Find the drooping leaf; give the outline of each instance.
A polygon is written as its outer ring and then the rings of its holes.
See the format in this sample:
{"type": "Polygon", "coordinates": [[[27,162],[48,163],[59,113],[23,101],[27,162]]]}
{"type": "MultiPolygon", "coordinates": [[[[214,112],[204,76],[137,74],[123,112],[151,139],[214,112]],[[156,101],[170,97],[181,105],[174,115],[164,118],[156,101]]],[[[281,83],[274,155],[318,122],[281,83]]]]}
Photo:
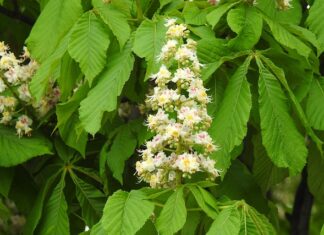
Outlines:
{"type": "Polygon", "coordinates": [[[69,37],[70,33],[64,36],[64,37],[60,42],[55,51],[44,61],[36,72],[31,81],[29,86],[30,90],[31,93],[36,100],[36,101],[40,101],[42,97],[45,93],[48,86],[50,80],[51,80],[55,81],[60,75],[60,70],[61,60],[65,53],[66,53],[68,44],[69,37]]]}
{"type": "Polygon", "coordinates": [[[123,177],[122,177],[125,165],[125,161],[133,154],[137,145],[137,142],[135,137],[133,134],[129,125],[125,125],[118,129],[119,130],[116,136],[113,141],[110,149],[107,153],[107,162],[109,167],[112,172],[114,177],[122,184],[123,182],[123,177]]]}
{"type": "Polygon", "coordinates": [[[110,59],[104,71],[100,75],[98,84],[94,87],[91,90],[88,94],[87,98],[82,101],[79,109],[81,122],[87,132],[94,134],[100,129],[102,116],[105,111],[109,112],[115,110],[117,106],[117,99],[121,92],[126,81],[128,80],[133,67],[134,58],[131,52],[131,42],[129,41],[125,46],[121,52],[117,51],[113,54],[110,55],[110,59]]]}
{"type": "Polygon", "coordinates": [[[55,174],[48,179],[45,184],[40,190],[35,201],[35,203],[32,208],[28,215],[26,223],[23,230],[25,235],[33,235],[36,228],[38,224],[41,219],[43,213],[43,209],[45,206],[45,200],[53,183],[53,181],[57,178],[57,174],[55,174]]]}
{"type": "Polygon", "coordinates": [[[57,121],[57,125],[60,134],[66,145],[70,146],[70,147],[75,149],[80,152],[83,157],[85,154],[86,143],[88,138],[88,135],[83,128],[79,119],[77,110],[78,110],[81,100],[85,98],[89,89],[88,85],[82,85],[76,92],[68,101],[64,103],[60,103],[56,108],[57,121]]]}
{"type": "MultiPolygon", "coordinates": [[[[200,190],[199,187],[195,186],[190,186],[189,188],[195,199],[200,208],[210,217],[214,219],[216,218],[217,214],[216,208],[214,201],[215,199],[210,195],[208,195],[210,199],[214,200],[211,202],[213,203],[207,203],[206,200],[207,199],[200,190]],[[212,204],[213,204],[213,206],[209,205],[212,204]]],[[[209,192],[203,192],[206,194],[209,192]]]]}
{"type": "Polygon", "coordinates": [[[141,24],[136,31],[135,39],[134,44],[133,50],[140,58],[145,58],[147,62],[147,66],[145,79],[148,79],[151,74],[156,73],[160,65],[157,61],[158,56],[163,45],[165,40],[166,27],[164,25],[164,19],[159,19],[151,20],[145,19],[141,24]]]}
{"type": "Polygon", "coordinates": [[[254,177],[256,181],[262,190],[264,194],[270,189],[270,187],[278,183],[288,176],[288,172],[286,169],[275,166],[268,156],[266,151],[262,144],[261,137],[261,136],[257,135],[259,136],[254,136],[253,140],[254,154],[254,158],[253,171],[254,177]]]}
{"type": "Polygon", "coordinates": [[[0,166],[7,167],[14,166],[22,163],[34,157],[48,154],[52,154],[51,150],[52,146],[51,147],[51,142],[42,135],[36,133],[35,131],[31,137],[25,137],[19,138],[13,129],[0,125],[0,166]]]}
{"type": "Polygon", "coordinates": [[[100,191],[92,185],[83,181],[73,173],[71,174],[72,178],[72,179],[76,186],[76,196],[80,204],[82,211],[82,216],[86,222],[87,225],[90,226],[94,225],[101,217],[103,208],[104,208],[104,203],[103,199],[105,198],[105,195],[100,191]]]}
{"type": "Polygon", "coordinates": [[[297,53],[306,58],[308,58],[311,52],[311,49],[303,42],[297,37],[292,34],[280,23],[276,22],[269,18],[264,16],[264,20],[266,21],[270,28],[274,38],[281,44],[291,49],[293,49],[297,51],[297,53]]]}
{"type": "Polygon", "coordinates": [[[274,164],[279,167],[288,167],[290,172],[294,174],[301,171],[306,162],[307,151],[304,140],[300,133],[298,131],[292,119],[289,114],[289,110],[287,104],[287,99],[276,77],[266,68],[264,66],[261,61],[257,59],[257,63],[259,67],[260,78],[259,79],[259,101],[261,125],[262,142],[266,149],[269,156],[274,164]]]}
{"type": "Polygon", "coordinates": [[[171,235],[175,233],[181,229],[184,225],[186,221],[187,213],[185,203],[183,196],[183,187],[176,189],[176,191],[169,197],[160,214],[158,218],[157,217],[156,225],[157,229],[161,235],[171,235]]]}
{"type": "Polygon", "coordinates": [[[142,192],[138,191],[132,191],[129,193],[119,190],[110,196],[105,207],[101,223],[104,228],[108,234],[121,235],[132,235],[136,233],[145,223],[154,210],[154,204],[146,200],[145,196],[142,192]]]}
{"type": "Polygon", "coordinates": [[[5,168],[1,167],[0,170],[0,177],[1,181],[0,188],[0,195],[4,196],[4,197],[8,198],[9,194],[8,196],[10,190],[14,175],[14,168],[5,168]]]}
{"type": "Polygon", "coordinates": [[[67,1],[63,0],[50,0],[41,14],[33,27],[29,37],[26,42],[31,52],[33,57],[41,62],[45,61],[54,51],[62,38],[70,29],[77,20],[82,13],[82,9],[81,0],[71,0],[67,1]]]}
{"type": "Polygon", "coordinates": [[[213,154],[212,157],[217,160],[218,169],[221,169],[224,175],[231,162],[230,152],[242,142],[247,130],[247,122],[249,118],[252,102],[249,84],[247,81],[246,76],[251,59],[250,56],[236,71],[230,80],[225,91],[224,97],[219,109],[215,116],[209,132],[214,141],[221,148],[213,154]]]}
{"type": "Polygon", "coordinates": [[[58,235],[56,234],[65,235],[70,235],[70,228],[68,216],[67,211],[68,206],[65,197],[64,193],[65,183],[65,177],[66,173],[64,171],[59,182],[52,193],[46,204],[44,211],[45,212],[42,221],[41,229],[40,230],[40,234],[53,235],[58,235]]]}
{"type": "Polygon", "coordinates": [[[223,210],[218,214],[216,218],[213,222],[207,234],[208,235],[218,234],[221,235],[238,235],[240,230],[241,224],[241,215],[236,205],[234,204],[223,210]]]}
{"type": "Polygon", "coordinates": [[[225,3],[216,7],[216,9],[209,13],[206,18],[208,23],[213,27],[215,27],[223,15],[233,7],[239,3],[236,2],[234,3],[225,3]]]}
{"type": "Polygon", "coordinates": [[[309,92],[309,95],[307,100],[306,111],[307,116],[309,121],[314,128],[320,130],[324,130],[324,79],[323,77],[319,77],[313,79],[309,92]]]}
{"type": "Polygon", "coordinates": [[[227,19],[228,23],[231,28],[237,35],[237,36],[229,41],[228,45],[233,48],[237,50],[244,50],[251,49],[259,40],[261,35],[262,29],[262,18],[254,7],[244,6],[232,9],[228,12],[227,19]]]}
{"type": "Polygon", "coordinates": [[[85,12],[82,16],[78,21],[73,27],[69,42],[68,50],[72,58],[79,62],[81,70],[85,75],[90,85],[95,77],[101,72],[105,65],[106,61],[106,52],[109,46],[110,41],[109,37],[109,33],[106,27],[102,21],[92,12],[85,12]]]}
{"type": "Polygon", "coordinates": [[[127,20],[128,16],[113,4],[105,4],[104,1],[100,0],[92,0],[94,7],[98,10],[100,15],[103,20],[109,27],[118,40],[119,43],[121,48],[124,46],[128,39],[129,39],[131,30],[127,20]]]}
{"type": "Polygon", "coordinates": [[[183,15],[185,19],[186,24],[197,25],[204,25],[206,22],[206,17],[207,13],[206,9],[199,9],[195,3],[193,2],[186,2],[186,3],[183,10],[183,15]]]}
{"type": "Polygon", "coordinates": [[[310,192],[314,195],[315,198],[321,202],[323,202],[324,194],[324,179],[323,175],[324,159],[319,152],[312,143],[311,145],[310,143],[309,150],[309,156],[307,166],[307,172],[308,174],[307,181],[310,192]]]}
{"type": "Polygon", "coordinates": [[[315,1],[314,1],[309,10],[309,13],[306,22],[306,24],[312,32],[316,34],[317,37],[319,42],[320,42],[320,46],[322,51],[324,50],[324,30],[322,26],[322,23],[324,19],[323,10],[324,12],[324,6],[322,1],[317,0],[315,1]]]}

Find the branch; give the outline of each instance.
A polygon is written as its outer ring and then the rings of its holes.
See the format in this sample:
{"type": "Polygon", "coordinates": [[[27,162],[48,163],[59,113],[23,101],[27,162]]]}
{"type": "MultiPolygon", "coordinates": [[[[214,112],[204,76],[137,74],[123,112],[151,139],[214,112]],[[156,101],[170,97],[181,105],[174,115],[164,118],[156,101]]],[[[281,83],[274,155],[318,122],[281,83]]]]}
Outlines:
{"type": "Polygon", "coordinates": [[[302,173],[302,178],[300,183],[296,192],[293,210],[293,212],[290,218],[291,230],[291,234],[294,235],[305,235],[309,234],[309,224],[311,213],[313,202],[313,197],[308,188],[307,183],[307,167],[305,167],[302,173]]]}
{"type": "Polygon", "coordinates": [[[21,12],[17,11],[12,11],[4,7],[0,6],[0,13],[9,17],[12,18],[19,20],[31,26],[34,24],[34,20],[30,18],[29,17],[24,15],[21,12]]]}

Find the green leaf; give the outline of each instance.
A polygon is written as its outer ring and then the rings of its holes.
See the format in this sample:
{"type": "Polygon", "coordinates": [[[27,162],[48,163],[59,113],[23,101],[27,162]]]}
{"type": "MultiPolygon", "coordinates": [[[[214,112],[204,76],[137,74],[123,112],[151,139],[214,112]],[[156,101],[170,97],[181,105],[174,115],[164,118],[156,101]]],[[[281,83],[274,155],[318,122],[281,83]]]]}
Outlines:
{"type": "Polygon", "coordinates": [[[66,172],[64,171],[60,180],[58,184],[55,188],[48,201],[44,210],[45,214],[42,220],[43,222],[39,234],[54,235],[60,234],[61,235],[70,235],[69,220],[67,212],[68,207],[67,202],[64,195],[65,179],[66,172]]]}
{"type": "Polygon", "coordinates": [[[58,84],[60,88],[61,95],[60,97],[60,101],[66,101],[70,96],[72,92],[76,85],[76,82],[80,79],[82,75],[77,63],[72,59],[68,53],[67,54],[66,52],[61,61],[60,71],[60,75],[57,79],[58,84]]]}
{"type": "Polygon", "coordinates": [[[293,174],[300,172],[306,163],[307,149],[306,150],[304,139],[297,129],[292,119],[289,114],[289,109],[287,103],[287,99],[279,83],[272,73],[265,67],[259,59],[256,60],[259,67],[260,78],[259,79],[259,101],[261,125],[262,142],[266,149],[269,156],[274,164],[279,167],[288,167],[290,172],[293,174]]]}
{"type": "Polygon", "coordinates": [[[292,91],[285,77],[285,74],[283,70],[278,67],[269,59],[261,55],[261,58],[281,83],[287,91],[293,104],[294,104],[295,108],[300,119],[308,134],[311,138],[316,144],[322,155],[322,148],[323,142],[314,132],[301,106],[296,97],[292,91]]]}
{"type": "Polygon", "coordinates": [[[187,213],[185,203],[183,196],[183,188],[181,187],[182,188],[177,188],[175,192],[170,196],[163,208],[158,218],[157,217],[156,225],[157,229],[161,235],[171,235],[175,233],[181,229],[184,225],[186,221],[187,215],[187,213]]]}
{"type": "Polygon", "coordinates": [[[135,137],[131,131],[131,127],[129,125],[125,125],[121,127],[120,127],[114,140],[113,141],[110,149],[107,153],[107,162],[109,167],[113,174],[114,178],[116,178],[122,185],[123,181],[123,177],[122,177],[125,165],[125,161],[130,157],[132,156],[134,152],[137,145],[137,142],[135,137]]]}
{"type": "Polygon", "coordinates": [[[200,208],[210,217],[214,219],[216,218],[217,214],[216,208],[217,208],[215,200],[208,192],[203,189],[203,194],[201,191],[199,187],[197,186],[189,186],[189,188],[195,199],[200,208]],[[209,199],[213,200],[208,203],[207,202],[207,201],[205,201],[209,199]],[[208,194],[208,198],[207,199],[205,195],[208,194]],[[213,206],[209,205],[212,204],[213,206]]]}
{"type": "Polygon", "coordinates": [[[85,75],[90,85],[95,77],[101,72],[105,65],[106,61],[106,52],[110,44],[109,33],[106,27],[100,19],[92,12],[85,12],[82,16],[74,26],[73,26],[68,48],[68,50],[72,58],[79,62],[81,70],[85,75]]]}
{"type": "Polygon", "coordinates": [[[33,57],[41,62],[45,61],[55,50],[60,41],[63,37],[69,30],[82,13],[82,6],[80,0],[50,0],[43,11],[41,13],[32,29],[32,30],[26,42],[31,52],[33,57]]]}
{"type": "Polygon", "coordinates": [[[105,207],[104,212],[101,223],[104,228],[108,234],[121,235],[132,235],[136,233],[145,223],[153,212],[154,208],[154,204],[146,200],[146,196],[142,192],[138,191],[131,191],[130,193],[119,190],[110,196],[105,207]]]}
{"type": "Polygon", "coordinates": [[[0,166],[7,167],[14,166],[22,163],[34,157],[43,155],[48,154],[52,154],[51,149],[52,147],[51,142],[41,135],[36,132],[33,133],[32,137],[25,137],[19,138],[13,129],[8,128],[0,124],[0,166]]]}
{"type": "Polygon", "coordinates": [[[0,171],[0,177],[1,181],[0,188],[0,195],[5,196],[3,197],[8,198],[8,195],[10,190],[14,175],[14,168],[2,168],[1,166],[0,171]]]}
{"type": "Polygon", "coordinates": [[[239,234],[254,234],[271,235],[275,235],[277,234],[272,225],[265,216],[261,214],[252,207],[251,207],[245,203],[241,204],[239,201],[238,206],[241,211],[242,215],[241,220],[242,222],[240,232],[239,234]]]}
{"type": "Polygon", "coordinates": [[[105,4],[104,1],[100,0],[92,0],[94,7],[98,10],[100,15],[104,22],[108,25],[112,32],[116,37],[117,38],[121,48],[125,45],[130,36],[131,30],[127,20],[128,16],[125,14],[113,4],[105,4]]]}
{"type": "Polygon", "coordinates": [[[264,16],[264,20],[266,21],[270,28],[274,38],[281,44],[291,49],[298,51],[296,52],[307,59],[312,51],[309,47],[298,38],[292,34],[281,24],[277,22],[276,22],[269,18],[264,16]]]}
{"type": "Polygon", "coordinates": [[[62,58],[66,52],[68,44],[69,36],[71,34],[67,34],[60,42],[56,49],[41,65],[34,76],[33,77],[29,85],[31,94],[33,95],[36,100],[36,101],[40,101],[43,95],[45,95],[48,85],[50,80],[54,80],[60,76],[60,67],[62,58]]]}
{"type": "Polygon", "coordinates": [[[147,62],[147,66],[145,80],[149,79],[149,76],[157,71],[160,66],[158,62],[157,63],[157,58],[164,43],[165,39],[166,28],[164,25],[164,19],[159,19],[151,20],[145,19],[141,24],[136,31],[134,44],[133,51],[141,58],[145,58],[147,62]]]}
{"type": "Polygon", "coordinates": [[[101,222],[101,219],[97,224],[92,227],[91,230],[90,235],[107,235],[107,231],[104,228],[101,222]]]}
{"type": "Polygon", "coordinates": [[[301,19],[302,19],[302,11],[301,2],[298,0],[293,0],[289,2],[292,6],[292,7],[286,10],[279,10],[277,6],[276,7],[277,2],[272,0],[262,0],[257,3],[255,7],[261,10],[262,13],[266,15],[271,19],[276,22],[281,23],[289,23],[297,25],[299,24],[301,19]]]}
{"type": "Polygon", "coordinates": [[[231,47],[237,50],[244,50],[251,49],[259,41],[262,31],[262,18],[254,7],[250,7],[245,5],[240,7],[230,10],[227,16],[227,20],[230,27],[237,35],[235,38],[230,40],[228,44],[231,47]]]}
{"type": "Polygon", "coordinates": [[[233,7],[239,3],[237,2],[233,3],[225,3],[216,7],[216,9],[209,13],[206,18],[208,23],[214,28],[217,24],[223,15],[233,7]]]}
{"type": "Polygon", "coordinates": [[[253,174],[256,181],[262,190],[265,195],[270,188],[270,187],[280,182],[286,177],[288,176],[288,171],[285,169],[276,167],[271,161],[265,149],[262,144],[261,137],[260,135],[257,135],[252,138],[254,150],[253,153],[254,153],[253,174]]]}
{"type": "Polygon", "coordinates": [[[316,0],[317,1],[314,1],[309,10],[309,12],[308,16],[306,20],[306,24],[312,32],[316,34],[317,37],[320,44],[321,50],[322,52],[324,49],[324,34],[323,23],[324,17],[323,13],[324,9],[324,6],[322,1],[316,0]]]}
{"type": "Polygon", "coordinates": [[[186,2],[184,7],[183,10],[183,15],[185,19],[185,23],[187,24],[196,25],[205,25],[206,23],[206,19],[207,11],[205,10],[199,9],[195,3],[193,2],[186,2]]]}
{"type": "Polygon", "coordinates": [[[103,208],[104,208],[104,203],[103,199],[105,198],[105,195],[99,190],[92,185],[85,182],[79,178],[73,173],[71,173],[71,175],[72,179],[76,186],[76,196],[80,204],[82,211],[82,216],[84,219],[87,225],[90,226],[94,225],[101,217],[103,208]]]}
{"type": "Polygon", "coordinates": [[[206,80],[226,61],[221,58],[223,57],[230,54],[230,52],[228,48],[225,44],[225,42],[226,41],[214,38],[212,39],[203,39],[198,41],[197,50],[197,54],[200,61],[200,62],[204,64],[204,66],[202,70],[202,80],[206,80]]]}
{"type": "Polygon", "coordinates": [[[307,100],[306,111],[307,116],[309,121],[314,128],[320,130],[324,130],[324,77],[319,77],[313,79],[309,92],[309,95],[307,100]]]}
{"type": "Polygon", "coordinates": [[[188,216],[187,217],[186,222],[182,230],[181,231],[181,235],[196,235],[197,233],[197,229],[201,221],[201,214],[197,211],[190,211],[192,212],[188,212],[188,216]]]}
{"type": "Polygon", "coordinates": [[[57,178],[57,174],[52,175],[49,179],[48,178],[45,184],[40,190],[33,206],[27,217],[27,220],[23,230],[25,235],[33,235],[36,228],[42,216],[45,199],[55,179],[57,178]]]}
{"type": "Polygon", "coordinates": [[[85,151],[88,135],[83,128],[79,119],[77,111],[79,107],[80,103],[86,96],[89,89],[88,85],[82,85],[76,92],[67,102],[58,104],[56,107],[57,123],[57,127],[59,128],[59,132],[66,145],[80,152],[81,156],[85,156],[85,151]]]}
{"type": "Polygon", "coordinates": [[[212,224],[207,234],[207,235],[211,235],[215,234],[220,235],[238,235],[240,230],[241,224],[241,215],[236,205],[235,204],[230,206],[220,212],[212,224]]]}
{"type": "Polygon", "coordinates": [[[134,58],[131,52],[131,42],[128,42],[121,52],[117,51],[110,55],[110,59],[105,70],[101,74],[98,79],[99,81],[97,85],[91,89],[91,90],[88,94],[87,98],[82,101],[79,111],[82,124],[87,132],[94,134],[100,129],[102,116],[105,111],[109,112],[115,110],[117,106],[117,99],[121,92],[126,81],[128,80],[133,67],[134,62],[134,58]]]}
{"type": "Polygon", "coordinates": [[[252,104],[251,94],[249,84],[246,78],[247,73],[251,59],[251,57],[248,57],[243,64],[236,71],[230,79],[225,92],[223,100],[210,128],[209,132],[214,141],[221,148],[211,156],[218,162],[216,164],[218,168],[222,170],[223,176],[230,164],[231,159],[230,154],[234,147],[240,145],[246,134],[248,121],[252,104]]]}
{"type": "Polygon", "coordinates": [[[308,175],[307,180],[308,186],[310,191],[318,201],[323,202],[324,196],[324,178],[323,171],[324,163],[324,159],[319,152],[312,143],[309,147],[309,155],[307,167],[307,171],[308,175]]]}

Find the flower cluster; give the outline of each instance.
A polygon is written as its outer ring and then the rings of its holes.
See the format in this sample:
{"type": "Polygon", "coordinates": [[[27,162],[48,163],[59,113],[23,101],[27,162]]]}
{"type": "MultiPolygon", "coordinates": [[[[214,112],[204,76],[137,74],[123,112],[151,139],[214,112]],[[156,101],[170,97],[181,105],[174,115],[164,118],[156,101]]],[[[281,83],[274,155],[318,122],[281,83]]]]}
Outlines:
{"type": "Polygon", "coordinates": [[[210,101],[200,76],[202,66],[199,62],[196,52],[196,42],[188,37],[190,33],[185,24],[177,24],[175,19],[169,19],[166,23],[167,30],[166,35],[167,41],[161,50],[158,60],[162,64],[158,72],[151,76],[157,86],[154,87],[153,94],[148,96],[146,103],[154,112],[154,114],[149,115],[147,121],[148,127],[156,134],[152,140],[146,142],[146,149],[141,150],[142,160],[136,163],[136,170],[141,180],[149,183],[152,188],[173,187],[181,183],[183,178],[189,178],[194,174],[200,172],[206,174],[208,179],[213,179],[218,176],[218,172],[215,168],[215,161],[208,157],[211,153],[217,149],[208,133],[206,131],[210,126],[212,119],[207,113],[207,105],[210,101]]]}
{"type": "Polygon", "coordinates": [[[0,123],[4,125],[14,125],[17,131],[17,133],[20,137],[24,135],[30,135],[32,130],[31,126],[34,121],[29,117],[26,114],[30,107],[34,109],[35,115],[39,118],[43,116],[58,102],[60,95],[60,90],[52,85],[50,85],[46,94],[41,100],[40,102],[35,102],[32,97],[29,90],[29,84],[38,67],[37,61],[31,59],[28,51],[26,47],[24,47],[22,55],[18,58],[10,51],[8,46],[4,42],[0,42],[0,123]]]}

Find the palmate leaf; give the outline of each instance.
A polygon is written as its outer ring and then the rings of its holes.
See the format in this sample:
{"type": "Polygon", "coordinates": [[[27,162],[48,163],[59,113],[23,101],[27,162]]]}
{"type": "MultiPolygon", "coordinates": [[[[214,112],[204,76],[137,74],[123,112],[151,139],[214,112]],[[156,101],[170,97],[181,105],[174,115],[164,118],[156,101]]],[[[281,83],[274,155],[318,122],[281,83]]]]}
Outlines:
{"type": "Polygon", "coordinates": [[[247,204],[243,201],[237,201],[231,205],[227,205],[226,208],[221,211],[212,224],[207,234],[208,235],[216,234],[225,235],[275,235],[276,233],[273,227],[266,217],[258,212],[252,207],[247,204]]]}
{"type": "Polygon", "coordinates": [[[42,62],[52,54],[56,48],[61,39],[69,30],[82,13],[82,9],[81,0],[51,0],[46,6],[37,20],[26,42],[34,58],[42,62]]]}
{"type": "Polygon", "coordinates": [[[289,110],[287,104],[287,100],[278,80],[274,76],[262,63],[258,58],[257,63],[259,67],[260,78],[259,79],[259,106],[261,125],[262,142],[266,149],[269,156],[274,164],[279,167],[288,167],[290,172],[293,174],[300,172],[306,163],[307,150],[305,146],[304,139],[297,129],[292,119],[289,114],[289,110]]]}
{"type": "Polygon", "coordinates": [[[215,143],[220,146],[219,150],[215,152],[212,156],[217,162],[218,169],[221,169],[223,174],[225,173],[230,164],[231,159],[230,154],[231,151],[242,142],[247,130],[247,124],[252,104],[251,94],[249,84],[246,78],[246,76],[251,59],[249,56],[244,63],[236,71],[230,79],[225,92],[223,100],[218,111],[215,116],[209,132],[215,143]]]}
{"type": "Polygon", "coordinates": [[[51,150],[52,148],[51,142],[43,136],[35,132],[32,137],[25,137],[19,138],[14,130],[10,128],[0,125],[0,166],[7,167],[14,166],[22,163],[34,157],[43,155],[48,154],[52,154],[51,150]]]}
{"type": "Polygon", "coordinates": [[[64,193],[65,182],[65,178],[66,172],[64,171],[61,178],[59,182],[52,193],[48,201],[44,210],[44,214],[41,228],[39,234],[54,235],[60,234],[61,235],[69,235],[70,233],[69,224],[69,220],[67,212],[67,208],[68,208],[64,193]]]}
{"type": "Polygon", "coordinates": [[[174,193],[169,197],[160,214],[158,218],[157,217],[156,225],[157,229],[161,235],[170,235],[174,234],[182,228],[186,222],[187,214],[185,203],[183,196],[183,188],[181,187],[176,189],[174,193]]]}
{"type": "Polygon", "coordinates": [[[186,3],[183,9],[183,15],[185,19],[185,23],[187,24],[194,25],[202,25],[206,24],[206,19],[207,11],[205,10],[199,9],[197,5],[193,2],[186,2],[186,3]]]}
{"type": "Polygon", "coordinates": [[[94,7],[98,10],[100,15],[104,22],[108,25],[112,32],[116,37],[117,38],[121,48],[125,45],[130,36],[131,30],[127,20],[127,15],[122,12],[119,8],[112,3],[108,4],[105,4],[104,1],[100,0],[92,0],[94,7]]]}
{"type": "Polygon", "coordinates": [[[309,92],[309,95],[307,100],[306,111],[307,116],[309,121],[314,128],[320,130],[324,130],[324,79],[323,77],[319,77],[313,79],[309,92]]]}
{"type": "Polygon", "coordinates": [[[237,36],[229,41],[228,45],[233,48],[237,50],[244,50],[251,49],[259,41],[262,31],[262,19],[261,15],[257,12],[256,8],[244,5],[237,8],[230,10],[227,15],[227,21],[230,27],[237,35],[237,36]]]}
{"type": "Polygon", "coordinates": [[[121,92],[125,83],[129,79],[133,66],[134,62],[134,58],[131,51],[131,42],[129,41],[121,51],[116,51],[110,55],[110,59],[104,71],[103,71],[98,79],[99,81],[97,85],[91,89],[91,90],[88,94],[87,98],[82,101],[79,109],[80,117],[81,122],[87,132],[94,134],[100,129],[102,116],[105,111],[109,112],[115,110],[117,106],[117,99],[121,92]]]}
{"type": "Polygon", "coordinates": [[[157,58],[160,52],[165,40],[166,27],[164,25],[164,19],[157,19],[151,20],[145,19],[138,28],[136,32],[133,50],[139,57],[145,58],[147,62],[147,66],[145,79],[148,79],[150,75],[156,72],[160,66],[158,62],[157,63],[157,58]]]}
{"type": "Polygon", "coordinates": [[[95,76],[99,74],[104,67],[106,62],[106,52],[109,46],[110,41],[109,37],[109,33],[105,25],[102,20],[97,17],[94,12],[89,11],[89,12],[84,13],[77,23],[73,26],[68,47],[68,50],[72,58],[79,62],[81,70],[85,75],[90,85],[95,77],[95,76]]]}
{"type": "Polygon", "coordinates": [[[79,178],[73,173],[71,173],[71,175],[72,179],[75,184],[76,188],[76,196],[80,204],[82,211],[82,216],[86,222],[87,225],[90,226],[94,225],[101,217],[103,208],[104,208],[104,201],[105,195],[100,191],[92,185],[85,182],[79,178]]]}
{"type": "Polygon", "coordinates": [[[107,232],[107,234],[122,235],[132,235],[136,233],[145,223],[153,212],[154,208],[154,204],[146,200],[146,195],[139,191],[131,191],[130,193],[119,190],[110,196],[106,204],[101,222],[101,224],[107,232]]]}
{"type": "Polygon", "coordinates": [[[324,9],[324,5],[322,1],[318,0],[314,1],[309,10],[309,13],[306,22],[306,24],[312,32],[316,34],[317,37],[319,42],[320,42],[320,46],[322,51],[324,50],[324,32],[323,23],[324,17],[323,13],[324,9]]]}

